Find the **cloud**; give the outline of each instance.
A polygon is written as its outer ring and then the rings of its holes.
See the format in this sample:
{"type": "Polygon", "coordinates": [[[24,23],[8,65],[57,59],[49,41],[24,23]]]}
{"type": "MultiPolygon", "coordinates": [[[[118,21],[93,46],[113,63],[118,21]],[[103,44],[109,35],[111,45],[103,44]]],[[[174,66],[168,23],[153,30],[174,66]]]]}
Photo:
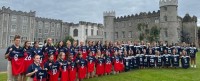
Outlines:
{"type": "MultiPolygon", "coordinates": [[[[60,19],[67,22],[74,22],[85,21],[94,22],[103,23],[103,12],[106,11],[110,11],[114,10],[116,12],[116,16],[118,16],[129,15],[138,13],[143,12],[155,11],[159,10],[159,0],[0,0],[0,6],[4,6],[9,7],[14,10],[28,11],[33,10],[31,11],[36,11],[36,16],[43,17],[58,19],[60,19]]],[[[189,13],[198,17],[200,17],[200,11],[196,9],[200,8],[200,5],[197,3],[200,1],[196,0],[189,1],[185,0],[179,0],[178,14],[182,17],[187,13],[189,13]]]]}

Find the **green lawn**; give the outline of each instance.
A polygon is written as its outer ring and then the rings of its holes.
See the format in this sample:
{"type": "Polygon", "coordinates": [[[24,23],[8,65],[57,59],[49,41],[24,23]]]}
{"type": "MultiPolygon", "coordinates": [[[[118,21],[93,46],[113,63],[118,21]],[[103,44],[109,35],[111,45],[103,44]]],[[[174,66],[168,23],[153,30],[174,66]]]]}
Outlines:
{"type": "MultiPolygon", "coordinates": [[[[198,53],[197,60],[197,68],[193,69],[195,68],[183,69],[182,68],[176,69],[172,68],[164,69],[160,69],[156,68],[152,69],[140,69],[129,71],[131,72],[126,72],[115,75],[103,76],[97,78],[87,79],[83,80],[86,81],[200,81],[200,55],[199,55],[200,53],[198,53]]],[[[1,73],[0,76],[0,81],[6,81],[6,75],[5,73],[1,73]]]]}

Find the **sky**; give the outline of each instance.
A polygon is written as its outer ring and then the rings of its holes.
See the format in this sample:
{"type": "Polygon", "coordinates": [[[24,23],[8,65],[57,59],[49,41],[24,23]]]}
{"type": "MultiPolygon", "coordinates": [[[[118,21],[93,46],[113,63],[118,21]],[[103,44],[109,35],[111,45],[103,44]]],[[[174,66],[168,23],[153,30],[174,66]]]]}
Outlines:
{"type": "MultiPolygon", "coordinates": [[[[51,18],[56,19],[60,19],[64,21],[65,22],[72,22],[77,23],[80,21],[84,21],[98,23],[103,23],[103,12],[108,11],[115,11],[117,17],[120,16],[129,15],[138,13],[143,12],[151,12],[159,10],[159,0],[0,0],[0,7],[5,6],[5,7],[9,7],[13,10],[17,10],[29,12],[30,10],[35,11],[36,11],[36,16],[39,17],[51,18]]],[[[178,9],[178,15],[182,17],[187,13],[189,13],[192,17],[193,15],[197,16],[198,20],[198,26],[200,26],[200,0],[179,0],[178,9]]]]}

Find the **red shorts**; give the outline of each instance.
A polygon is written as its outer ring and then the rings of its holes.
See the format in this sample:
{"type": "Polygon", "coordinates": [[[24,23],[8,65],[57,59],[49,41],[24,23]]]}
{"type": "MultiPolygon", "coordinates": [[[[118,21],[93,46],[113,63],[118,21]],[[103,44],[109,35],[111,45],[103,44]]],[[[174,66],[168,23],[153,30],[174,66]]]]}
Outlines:
{"type": "Polygon", "coordinates": [[[12,70],[12,75],[14,75],[15,76],[20,74],[24,72],[24,58],[20,58],[16,59],[12,58],[11,60],[12,70]]]}
{"type": "Polygon", "coordinates": [[[32,63],[33,65],[33,59],[29,60],[25,59],[24,62],[24,73],[26,73],[28,69],[28,68],[32,63]]]}
{"type": "Polygon", "coordinates": [[[104,68],[104,64],[99,65],[101,64],[97,64],[96,69],[96,73],[97,75],[101,75],[104,74],[105,70],[104,68]]]}
{"type": "Polygon", "coordinates": [[[88,65],[88,73],[90,73],[94,71],[94,70],[95,63],[94,62],[90,63],[88,61],[87,67],[88,65]]]}
{"type": "Polygon", "coordinates": [[[109,64],[105,64],[105,73],[111,73],[112,69],[112,64],[111,63],[109,64]]]}
{"type": "Polygon", "coordinates": [[[121,68],[119,67],[121,67],[120,62],[116,63],[115,61],[114,66],[114,70],[116,71],[120,71],[121,68]]]}
{"type": "Polygon", "coordinates": [[[49,78],[50,81],[58,81],[59,76],[60,72],[58,70],[58,72],[54,74],[51,72],[48,74],[50,75],[49,78]]]}
{"type": "Polygon", "coordinates": [[[87,74],[87,70],[86,67],[79,67],[78,70],[78,78],[80,79],[84,79],[85,78],[87,74]]]}
{"type": "Polygon", "coordinates": [[[124,71],[124,66],[123,62],[120,62],[120,71],[124,71]]]}
{"type": "Polygon", "coordinates": [[[86,59],[88,54],[86,53],[82,53],[82,58],[85,59],[86,59]]]}
{"type": "Polygon", "coordinates": [[[70,69],[69,72],[69,81],[75,81],[76,79],[76,68],[72,69],[70,69]]]}
{"type": "Polygon", "coordinates": [[[68,70],[64,71],[61,71],[61,80],[59,81],[68,81],[69,79],[69,74],[68,70]]]}

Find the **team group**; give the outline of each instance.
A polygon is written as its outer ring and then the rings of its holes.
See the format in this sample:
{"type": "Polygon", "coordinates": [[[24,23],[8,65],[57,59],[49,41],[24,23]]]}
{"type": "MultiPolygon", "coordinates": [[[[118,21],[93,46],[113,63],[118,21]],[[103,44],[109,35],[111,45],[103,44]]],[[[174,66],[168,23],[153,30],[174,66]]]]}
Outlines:
{"type": "Polygon", "coordinates": [[[58,46],[54,46],[51,38],[48,38],[45,44],[41,49],[39,46],[39,42],[35,40],[33,48],[31,46],[31,42],[27,40],[22,48],[20,45],[20,36],[16,35],[14,38],[14,44],[8,48],[5,54],[5,58],[8,59],[8,81],[56,81],[81,81],[86,78],[90,78],[106,75],[110,75],[111,73],[116,74],[129,71],[133,69],[156,68],[177,68],[181,67],[186,69],[187,68],[192,67],[196,68],[196,56],[197,48],[192,44],[180,43],[182,44],[169,45],[162,42],[158,43],[151,43],[153,44],[141,42],[140,43],[134,42],[133,44],[129,41],[125,44],[119,41],[114,43],[110,42],[105,42],[103,46],[101,42],[89,41],[87,45],[82,42],[78,45],[78,42],[73,42],[73,44],[69,41],[66,42],[66,46],[63,41],[58,42],[58,46]]]}

